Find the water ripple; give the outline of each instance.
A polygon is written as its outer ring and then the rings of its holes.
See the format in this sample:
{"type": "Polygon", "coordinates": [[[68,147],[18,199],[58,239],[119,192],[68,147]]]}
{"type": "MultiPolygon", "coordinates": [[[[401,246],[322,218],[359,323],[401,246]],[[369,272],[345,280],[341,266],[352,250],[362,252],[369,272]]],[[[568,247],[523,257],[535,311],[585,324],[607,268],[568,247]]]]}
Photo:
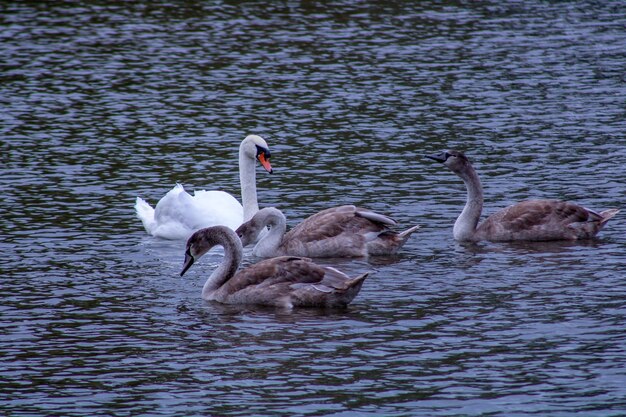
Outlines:
{"type": "Polygon", "coordinates": [[[617,3],[436,3],[368,2],[253,4],[191,2],[177,5],[166,2],[93,4],[8,2],[1,23],[0,144],[3,233],[0,338],[0,397],[8,413],[77,415],[447,415],[617,415],[625,408],[624,393],[626,294],[623,282],[625,224],[618,215],[592,243],[458,244],[451,239],[452,225],[466,198],[461,180],[423,156],[452,147],[466,151],[481,175],[485,190],[485,214],[526,198],[567,198],[598,210],[623,206],[625,58],[624,11],[617,3]],[[338,204],[359,204],[394,216],[402,229],[419,223],[423,227],[398,256],[367,260],[321,260],[351,274],[373,271],[354,303],[347,310],[282,312],[271,309],[211,305],[199,299],[203,280],[222,258],[219,251],[202,259],[183,279],[179,278],[184,243],[148,238],[131,208],[138,194],[153,204],[178,181],[188,189],[224,189],[238,196],[237,145],[249,133],[263,134],[272,148],[274,175],[257,175],[260,205],[281,207],[291,226],[316,211],[338,204]]]}

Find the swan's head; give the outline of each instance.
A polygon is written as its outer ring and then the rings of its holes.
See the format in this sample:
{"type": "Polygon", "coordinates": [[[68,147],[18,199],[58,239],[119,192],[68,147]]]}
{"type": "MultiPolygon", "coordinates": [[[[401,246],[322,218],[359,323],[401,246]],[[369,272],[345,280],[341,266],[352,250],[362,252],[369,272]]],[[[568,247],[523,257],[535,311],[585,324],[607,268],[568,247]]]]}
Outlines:
{"type": "Polygon", "coordinates": [[[257,159],[266,171],[271,174],[273,170],[270,163],[271,154],[268,146],[265,140],[261,136],[255,135],[249,135],[241,142],[241,150],[245,156],[251,159],[257,159]]]}
{"type": "Polygon", "coordinates": [[[454,150],[449,150],[438,154],[431,155],[427,155],[426,157],[442,163],[455,173],[459,174],[465,172],[471,168],[471,164],[468,158],[461,152],[454,150]]]}
{"type": "Polygon", "coordinates": [[[214,247],[220,245],[225,247],[229,245],[229,242],[233,241],[238,243],[238,240],[231,229],[225,226],[214,226],[199,230],[192,234],[188,240],[186,245],[185,258],[182,270],[179,276],[183,276],[188,269],[193,265],[195,261],[201,257],[214,247]]]}
{"type": "Polygon", "coordinates": [[[240,239],[244,247],[250,244],[255,242],[257,238],[261,231],[262,227],[257,224],[257,222],[254,222],[254,218],[242,224],[237,228],[235,232],[240,239]]]}
{"type": "Polygon", "coordinates": [[[239,226],[235,232],[239,237],[244,247],[255,242],[263,229],[267,226],[270,230],[281,225],[284,228],[286,224],[286,218],[280,210],[272,207],[268,207],[260,210],[248,221],[239,226]]]}

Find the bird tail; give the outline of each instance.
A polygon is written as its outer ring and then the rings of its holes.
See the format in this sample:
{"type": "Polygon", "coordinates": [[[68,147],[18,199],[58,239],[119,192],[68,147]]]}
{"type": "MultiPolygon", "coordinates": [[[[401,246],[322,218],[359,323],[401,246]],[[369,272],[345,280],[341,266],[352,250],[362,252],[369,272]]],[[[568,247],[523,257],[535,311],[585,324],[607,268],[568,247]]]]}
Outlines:
{"type": "Polygon", "coordinates": [[[142,221],[144,227],[149,234],[152,234],[153,230],[155,226],[154,210],[146,201],[139,197],[137,197],[136,202],[134,207],[138,218],[142,221]]]}
{"type": "Polygon", "coordinates": [[[366,272],[348,281],[348,287],[344,295],[348,301],[348,303],[352,301],[360,291],[365,279],[369,276],[369,272],[366,272]]]}
{"type": "Polygon", "coordinates": [[[399,237],[403,239],[407,239],[413,232],[417,231],[420,227],[420,225],[416,225],[398,234],[399,237]]]}
{"type": "Polygon", "coordinates": [[[620,209],[611,209],[600,212],[600,215],[602,218],[600,222],[601,225],[603,225],[620,212],[620,209]]]}
{"type": "Polygon", "coordinates": [[[363,281],[369,276],[369,272],[366,272],[349,281],[348,280],[350,288],[351,287],[357,285],[362,285],[363,281]]]}

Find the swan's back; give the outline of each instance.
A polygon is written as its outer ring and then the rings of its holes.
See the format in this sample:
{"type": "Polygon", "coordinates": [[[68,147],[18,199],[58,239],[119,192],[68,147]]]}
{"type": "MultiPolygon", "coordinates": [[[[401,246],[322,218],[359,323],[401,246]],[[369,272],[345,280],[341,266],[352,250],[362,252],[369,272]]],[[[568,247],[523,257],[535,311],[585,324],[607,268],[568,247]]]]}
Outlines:
{"type": "Polygon", "coordinates": [[[477,228],[476,233],[477,240],[486,239],[494,241],[531,240],[537,241],[590,239],[597,234],[608,220],[620,210],[609,210],[601,214],[573,203],[559,200],[528,200],[510,206],[490,216],[477,228]]]}
{"type": "Polygon", "coordinates": [[[368,256],[367,243],[376,239],[383,233],[389,230],[388,226],[396,224],[393,220],[385,216],[350,205],[328,208],[309,217],[285,234],[281,246],[283,253],[298,254],[315,257],[342,256],[368,256]]]}
{"type": "Polygon", "coordinates": [[[358,293],[367,274],[362,275],[353,279],[333,268],[324,267],[314,264],[310,259],[295,257],[278,257],[262,261],[238,272],[221,287],[215,294],[215,300],[231,304],[252,304],[285,307],[338,307],[347,305],[358,293]]]}
{"type": "Polygon", "coordinates": [[[379,232],[384,230],[397,223],[386,216],[375,213],[365,209],[359,208],[353,205],[344,205],[323,210],[309,217],[295,227],[285,235],[298,236],[302,239],[317,240],[327,237],[331,237],[343,233],[356,233],[379,232]]]}
{"type": "Polygon", "coordinates": [[[198,190],[192,196],[185,191],[182,185],[178,184],[159,201],[154,210],[154,216],[158,221],[154,228],[149,232],[154,236],[170,239],[181,239],[189,237],[194,231],[204,228],[217,225],[224,225],[232,229],[236,229],[243,219],[243,209],[240,203],[231,195],[222,191],[210,191],[198,190]]]}

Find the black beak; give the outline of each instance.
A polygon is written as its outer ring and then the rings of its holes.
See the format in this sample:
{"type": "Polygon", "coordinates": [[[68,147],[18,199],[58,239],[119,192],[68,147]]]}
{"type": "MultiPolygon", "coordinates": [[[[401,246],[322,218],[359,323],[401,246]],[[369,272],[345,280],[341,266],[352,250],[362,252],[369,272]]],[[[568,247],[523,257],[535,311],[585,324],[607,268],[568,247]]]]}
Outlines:
{"type": "Polygon", "coordinates": [[[449,155],[447,152],[442,152],[442,153],[430,155],[425,155],[425,157],[439,162],[444,163],[449,155]]]}
{"type": "Polygon", "coordinates": [[[193,264],[195,260],[193,256],[191,255],[189,251],[187,251],[185,255],[185,258],[183,268],[181,272],[180,273],[181,278],[185,273],[193,264]]]}

